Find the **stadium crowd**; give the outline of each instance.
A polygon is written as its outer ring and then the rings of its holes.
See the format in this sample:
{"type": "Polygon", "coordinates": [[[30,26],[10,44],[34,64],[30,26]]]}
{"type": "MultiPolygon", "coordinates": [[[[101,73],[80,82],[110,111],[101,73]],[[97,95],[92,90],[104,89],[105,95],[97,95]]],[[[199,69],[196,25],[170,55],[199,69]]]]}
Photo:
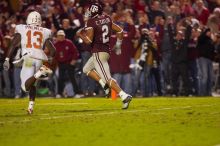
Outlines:
{"type": "MultiPolygon", "coordinates": [[[[124,90],[131,95],[144,97],[155,96],[210,96],[220,94],[219,90],[220,34],[220,2],[217,0],[158,0],[99,0],[103,7],[104,12],[111,16],[114,21],[124,29],[124,38],[122,44],[122,52],[119,56],[116,52],[112,51],[110,59],[110,68],[113,76],[124,90]]],[[[31,11],[36,10],[41,13],[43,21],[43,26],[52,30],[54,44],[57,50],[56,56],[52,61],[54,73],[48,80],[39,82],[39,86],[46,89],[49,88],[48,94],[57,98],[64,97],[76,97],[100,95],[104,94],[99,85],[82,73],[82,68],[91,55],[89,46],[83,43],[76,35],[77,30],[85,26],[86,18],[85,13],[88,6],[91,1],[87,0],[41,0],[37,1],[27,0],[20,0],[17,10],[13,9],[12,4],[5,0],[0,2],[0,97],[13,97],[18,98],[22,96],[20,85],[20,78],[21,64],[15,62],[9,71],[4,71],[2,65],[15,29],[16,24],[21,24],[25,23],[27,14],[31,11]]],[[[116,42],[116,35],[112,33],[111,40],[111,49],[116,42]]],[[[14,55],[14,61],[20,58],[20,48],[14,55]]]]}

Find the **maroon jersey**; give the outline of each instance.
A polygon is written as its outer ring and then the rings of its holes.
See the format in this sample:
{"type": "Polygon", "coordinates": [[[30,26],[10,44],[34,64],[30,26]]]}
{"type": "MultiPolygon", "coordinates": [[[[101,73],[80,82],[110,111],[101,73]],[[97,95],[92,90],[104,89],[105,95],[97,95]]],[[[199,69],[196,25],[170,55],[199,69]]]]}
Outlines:
{"type": "Polygon", "coordinates": [[[108,52],[109,54],[110,48],[110,39],[112,28],[112,21],[110,17],[111,16],[105,15],[104,14],[93,18],[90,18],[87,23],[87,27],[92,27],[94,31],[94,35],[92,45],[91,43],[92,48],[91,52],[93,53],[100,52],[108,52]]]}

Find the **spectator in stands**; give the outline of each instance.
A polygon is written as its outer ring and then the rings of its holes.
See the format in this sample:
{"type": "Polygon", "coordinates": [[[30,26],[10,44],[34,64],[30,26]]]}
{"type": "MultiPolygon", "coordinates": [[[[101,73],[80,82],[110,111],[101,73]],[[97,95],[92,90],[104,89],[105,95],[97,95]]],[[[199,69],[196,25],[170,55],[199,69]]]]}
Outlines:
{"type": "Polygon", "coordinates": [[[163,18],[164,20],[165,18],[165,13],[161,10],[160,6],[161,6],[159,1],[155,0],[156,1],[153,1],[148,13],[149,21],[150,19],[150,24],[154,24],[155,20],[156,17],[159,16],[163,18]]]}
{"type": "Polygon", "coordinates": [[[14,97],[16,98],[20,98],[22,95],[21,88],[20,84],[21,86],[21,79],[17,77],[20,77],[21,69],[22,65],[22,61],[19,61],[18,60],[21,58],[21,49],[16,49],[17,51],[15,55],[13,60],[16,61],[17,61],[19,62],[14,63],[13,66],[14,64],[13,71],[13,79],[14,83],[13,81],[14,85],[14,97]]]}
{"type": "MultiPolygon", "coordinates": [[[[10,74],[10,69],[9,71],[3,70],[2,69],[1,75],[3,75],[2,77],[3,77],[4,85],[6,86],[4,86],[4,90],[2,90],[3,88],[0,88],[1,91],[0,91],[2,94],[3,92],[5,96],[10,97],[12,92],[11,91],[11,83],[9,75],[10,76],[9,72],[10,74]]],[[[7,35],[3,38],[2,50],[2,54],[3,52],[4,56],[6,55],[9,48],[10,43],[11,41],[11,37],[7,35]]],[[[1,78],[0,77],[0,83],[2,87],[2,78],[1,78]]]]}
{"type": "Polygon", "coordinates": [[[150,28],[150,24],[149,20],[148,15],[143,12],[144,11],[139,11],[138,14],[139,30],[140,31],[144,28],[150,29],[148,28],[150,28]]]}
{"type": "Polygon", "coordinates": [[[212,94],[213,96],[218,97],[220,96],[220,32],[216,34],[215,49],[216,55],[215,60],[218,64],[218,71],[216,75],[217,76],[215,81],[214,92],[212,94]]]}
{"type": "Polygon", "coordinates": [[[75,25],[73,26],[71,26],[70,21],[69,19],[63,19],[62,21],[62,25],[60,26],[57,20],[53,14],[53,21],[54,25],[57,30],[63,30],[65,33],[66,34],[66,38],[70,40],[71,40],[74,44],[75,40],[74,38],[77,31],[79,27],[75,25]]]}
{"type": "MultiPolygon", "coordinates": [[[[162,79],[162,83],[164,91],[165,94],[169,94],[171,90],[171,46],[169,36],[167,24],[165,24],[164,28],[163,39],[162,37],[161,48],[161,65],[162,79]]],[[[167,19],[167,22],[172,21],[173,23],[173,18],[169,16],[167,19]]]]}
{"type": "Polygon", "coordinates": [[[208,19],[207,26],[207,27],[211,29],[211,32],[215,33],[220,31],[220,8],[215,8],[213,12],[214,13],[210,15],[208,19]]]}
{"type": "Polygon", "coordinates": [[[0,96],[4,95],[3,94],[2,78],[3,70],[3,66],[5,55],[4,57],[3,43],[3,37],[0,32],[0,96]]]}
{"type": "Polygon", "coordinates": [[[181,95],[178,89],[179,89],[178,81],[179,77],[181,77],[183,82],[183,95],[187,96],[192,93],[190,93],[190,88],[188,72],[188,62],[187,49],[189,41],[191,34],[191,28],[190,24],[187,24],[187,27],[185,31],[185,36],[183,30],[177,28],[177,30],[175,30],[173,23],[172,25],[172,20],[171,22],[168,22],[168,29],[170,40],[170,42],[172,46],[172,52],[171,56],[172,68],[172,92],[173,96],[177,96],[181,95]]]}
{"type": "MultiPolygon", "coordinates": [[[[134,71],[133,70],[134,74],[133,76],[134,80],[134,85],[133,94],[137,96],[143,96],[147,96],[147,86],[149,73],[149,69],[147,65],[148,46],[148,29],[146,28],[142,28],[140,32],[140,37],[137,44],[134,46],[138,49],[137,50],[134,57],[135,59],[135,61],[133,65],[133,67],[131,63],[131,67],[134,71]],[[138,93],[138,88],[140,92],[140,95],[138,93]]],[[[141,28],[138,28],[138,32],[139,30],[141,28]]]]}
{"type": "Polygon", "coordinates": [[[136,6],[134,6],[137,11],[141,11],[146,12],[147,8],[146,2],[143,0],[135,0],[134,5],[136,6]]]}
{"type": "Polygon", "coordinates": [[[155,82],[157,90],[157,95],[162,96],[161,80],[159,62],[159,58],[157,48],[158,50],[157,41],[155,37],[155,31],[153,30],[149,30],[145,28],[142,28],[141,33],[141,38],[140,40],[137,48],[138,48],[136,55],[135,55],[137,59],[137,64],[136,66],[134,86],[135,87],[134,91],[136,94],[138,87],[139,82],[140,84],[140,88],[141,96],[152,96],[154,92],[154,86],[153,88],[154,82],[155,79],[155,82]]]}
{"type": "Polygon", "coordinates": [[[58,68],[59,72],[58,77],[58,93],[57,98],[61,97],[65,84],[66,79],[67,79],[68,76],[70,80],[74,89],[75,97],[80,97],[80,90],[75,79],[75,65],[77,60],[79,56],[78,51],[73,43],[69,40],[65,38],[65,33],[63,30],[59,30],[57,33],[57,42],[55,43],[56,51],[56,57],[55,57],[58,63],[58,68]]]}
{"type": "Polygon", "coordinates": [[[194,10],[192,6],[192,4],[190,0],[183,0],[185,1],[180,1],[181,13],[182,17],[186,17],[194,15],[194,10]]]}
{"type": "Polygon", "coordinates": [[[215,53],[215,48],[214,43],[212,39],[212,34],[210,28],[206,28],[201,34],[198,39],[198,43],[197,47],[199,52],[199,63],[198,67],[199,77],[200,84],[199,82],[200,87],[199,94],[201,96],[211,96],[212,83],[213,79],[213,69],[212,60],[214,59],[215,53]]]}
{"type": "Polygon", "coordinates": [[[181,12],[180,8],[176,5],[172,4],[173,5],[168,6],[166,10],[165,8],[166,11],[165,16],[166,14],[166,18],[172,17],[171,18],[173,19],[173,21],[177,22],[181,19],[182,15],[181,17],[181,12]]]}
{"type": "Polygon", "coordinates": [[[193,28],[192,31],[191,37],[189,42],[188,45],[188,55],[189,71],[189,75],[192,87],[192,91],[193,95],[197,96],[199,91],[199,87],[198,74],[198,62],[199,54],[197,46],[198,40],[199,35],[200,37],[201,30],[198,28],[193,28]]]}
{"type": "Polygon", "coordinates": [[[154,85],[156,85],[156,93],[158,96],[162,96],[161,78],[160,69],[160,54],[159,50],[158,41],[156,37],[159,35],[158,32],[157,33],[154,29],[149,31],[149,37],[150,41],[149,44],[149,48],[147,57],[147,61],[149,69],[149,74],[150,72],[148,79],[149,79],[148,86],[150,86],[151,90],[149,94],[150,96],[154,95],[154,85]]]}
{"type": "Polygon", "coordinates": [[[208,20],[209,15],[209,11],[205,6],[203,0],[197,0],[196,2],[196,6],[194,10],[195,10],[196,19],[197,19],[202,23],[200,24],[206,25],[206,24],[208,20]]]}

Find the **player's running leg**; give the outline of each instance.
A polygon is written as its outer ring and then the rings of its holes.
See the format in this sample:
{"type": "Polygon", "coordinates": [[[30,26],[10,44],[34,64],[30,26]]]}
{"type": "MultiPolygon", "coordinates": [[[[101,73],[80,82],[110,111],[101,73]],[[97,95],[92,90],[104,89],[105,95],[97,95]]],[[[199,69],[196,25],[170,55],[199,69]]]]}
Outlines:
{"type": "Polygon", "coordinates": [[[34,103],[36,94],[36,89],[35,85],[34,85],[38,78],[39,79],[42,75],[51,74],[52,72],[52,70],[51,70],[45,66],[39,67],[42,65],[42,64],[40,60],[36,60],[31,58],[25,58],[24,61],[21,72],[21,86],[24,92],[29,92],[29,104],[27,112],[30,114],[34,113],[33,112],[34,103]],[[35,70],[37,70],[36,74],[35,71],[35,70]],[[40,69],[38,68],[40,67],[40,69]]]}
{"type": "Polygon", "coordinates": [[[114,90],[118,93],[122,100],[123,104],[122,110],[123,109],[127,109],[128,108],[130,103],[132,99],[132,96],[124,92],[117,83],[116,80],[115,81],[112,77],[111,80],[110,78],[108,82],[107,82],[110,88],[114,90]]]}
{"type": "Polygon", "coordinates": [[[101,79],[100,75],[95,71],[95,69],[93,57],[90,57],[90,58],[87,62],[83,68],[83,72],[88,76],[98,82],[104,90],[105,91],[105,95],[108,96],[109,96],[110,92],[110,90],[107,83],[101,79]]]}
{"type": "Polygon", "coordinates": [[[109,87],[113,89],[118,93],[122,100],[123,104],[122,110],[123,109],[127,109],[129,106],[131,99],[132,101],[132,96],[124,92],[120,87],[115,80],[111,78],[109,66],[108,64],[109,54],[104,52],[100,52],[98,53],[93,53],[94,61],[95,59],[94,63],[96,71],[99,73],[101,78],[106,81],[109,87]]]}

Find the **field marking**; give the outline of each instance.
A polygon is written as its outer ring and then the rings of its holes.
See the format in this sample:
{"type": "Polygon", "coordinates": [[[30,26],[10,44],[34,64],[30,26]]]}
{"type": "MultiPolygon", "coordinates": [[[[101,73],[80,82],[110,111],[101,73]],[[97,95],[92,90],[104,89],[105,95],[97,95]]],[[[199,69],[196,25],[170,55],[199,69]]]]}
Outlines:
{"type": "MultiPolygon", "coordinates": [[[[85,105],[90,103],[80,102],[72,103],[68,103],[62,102],[64,103],[37,103],[36,106],[42,106],[53,105],[58,106],[61,105],[59,106],[68,105],[85,105]]],[[[11,104],[2,104],[0,106],[6,106],[13,105],[11,104]]],[[[13,104],[14,105],[22,105],[20,104],[13,104]]]]}
{"type": "MultiPolygon", "coordinates": [[[[81,117],[90,116],[94,116],[111,115],[117,114],[132,113],[145,112],[147,111],[152,113],[150,114],[156,114],[152,111],[163,111],[172,110],[183,109],[187,109],[195,107],[209,107],[214,106],[219,104],[212,104],[210,105],[201,105],[191,106],[175,107],[171,108],[173,107],[168,107],[156,109],[148,110],[150,109],[134,110],[128,110],[126,111],[124,110],[112,112],[93,113],[79,114],[74,114],[74,116],[71,112],[71,115],[55,116],[46,117],[42,117],[35,119],[25,119],[18,121],[1,121],[0,124],[13,123],[23,123],[35,121],[42,120],[49,120],[65,118],[81,117]]],[[[47,116],[50,114],[42,114],[41,115],[47,116]]],[[[55,113],[58,114],[60,113],[55,113]]],[[[62,114],[64,114],[63,112],[62,114]]]]}
{"type": "Polygon", "coordinates": [[[44,106],[49,105],[84,105],[89,103],[85,103],[81,102],[83,103],[40,103],[36,104],[36,106],[41,105],[39,106],[43,106],[46,105],[44,106]]]}

